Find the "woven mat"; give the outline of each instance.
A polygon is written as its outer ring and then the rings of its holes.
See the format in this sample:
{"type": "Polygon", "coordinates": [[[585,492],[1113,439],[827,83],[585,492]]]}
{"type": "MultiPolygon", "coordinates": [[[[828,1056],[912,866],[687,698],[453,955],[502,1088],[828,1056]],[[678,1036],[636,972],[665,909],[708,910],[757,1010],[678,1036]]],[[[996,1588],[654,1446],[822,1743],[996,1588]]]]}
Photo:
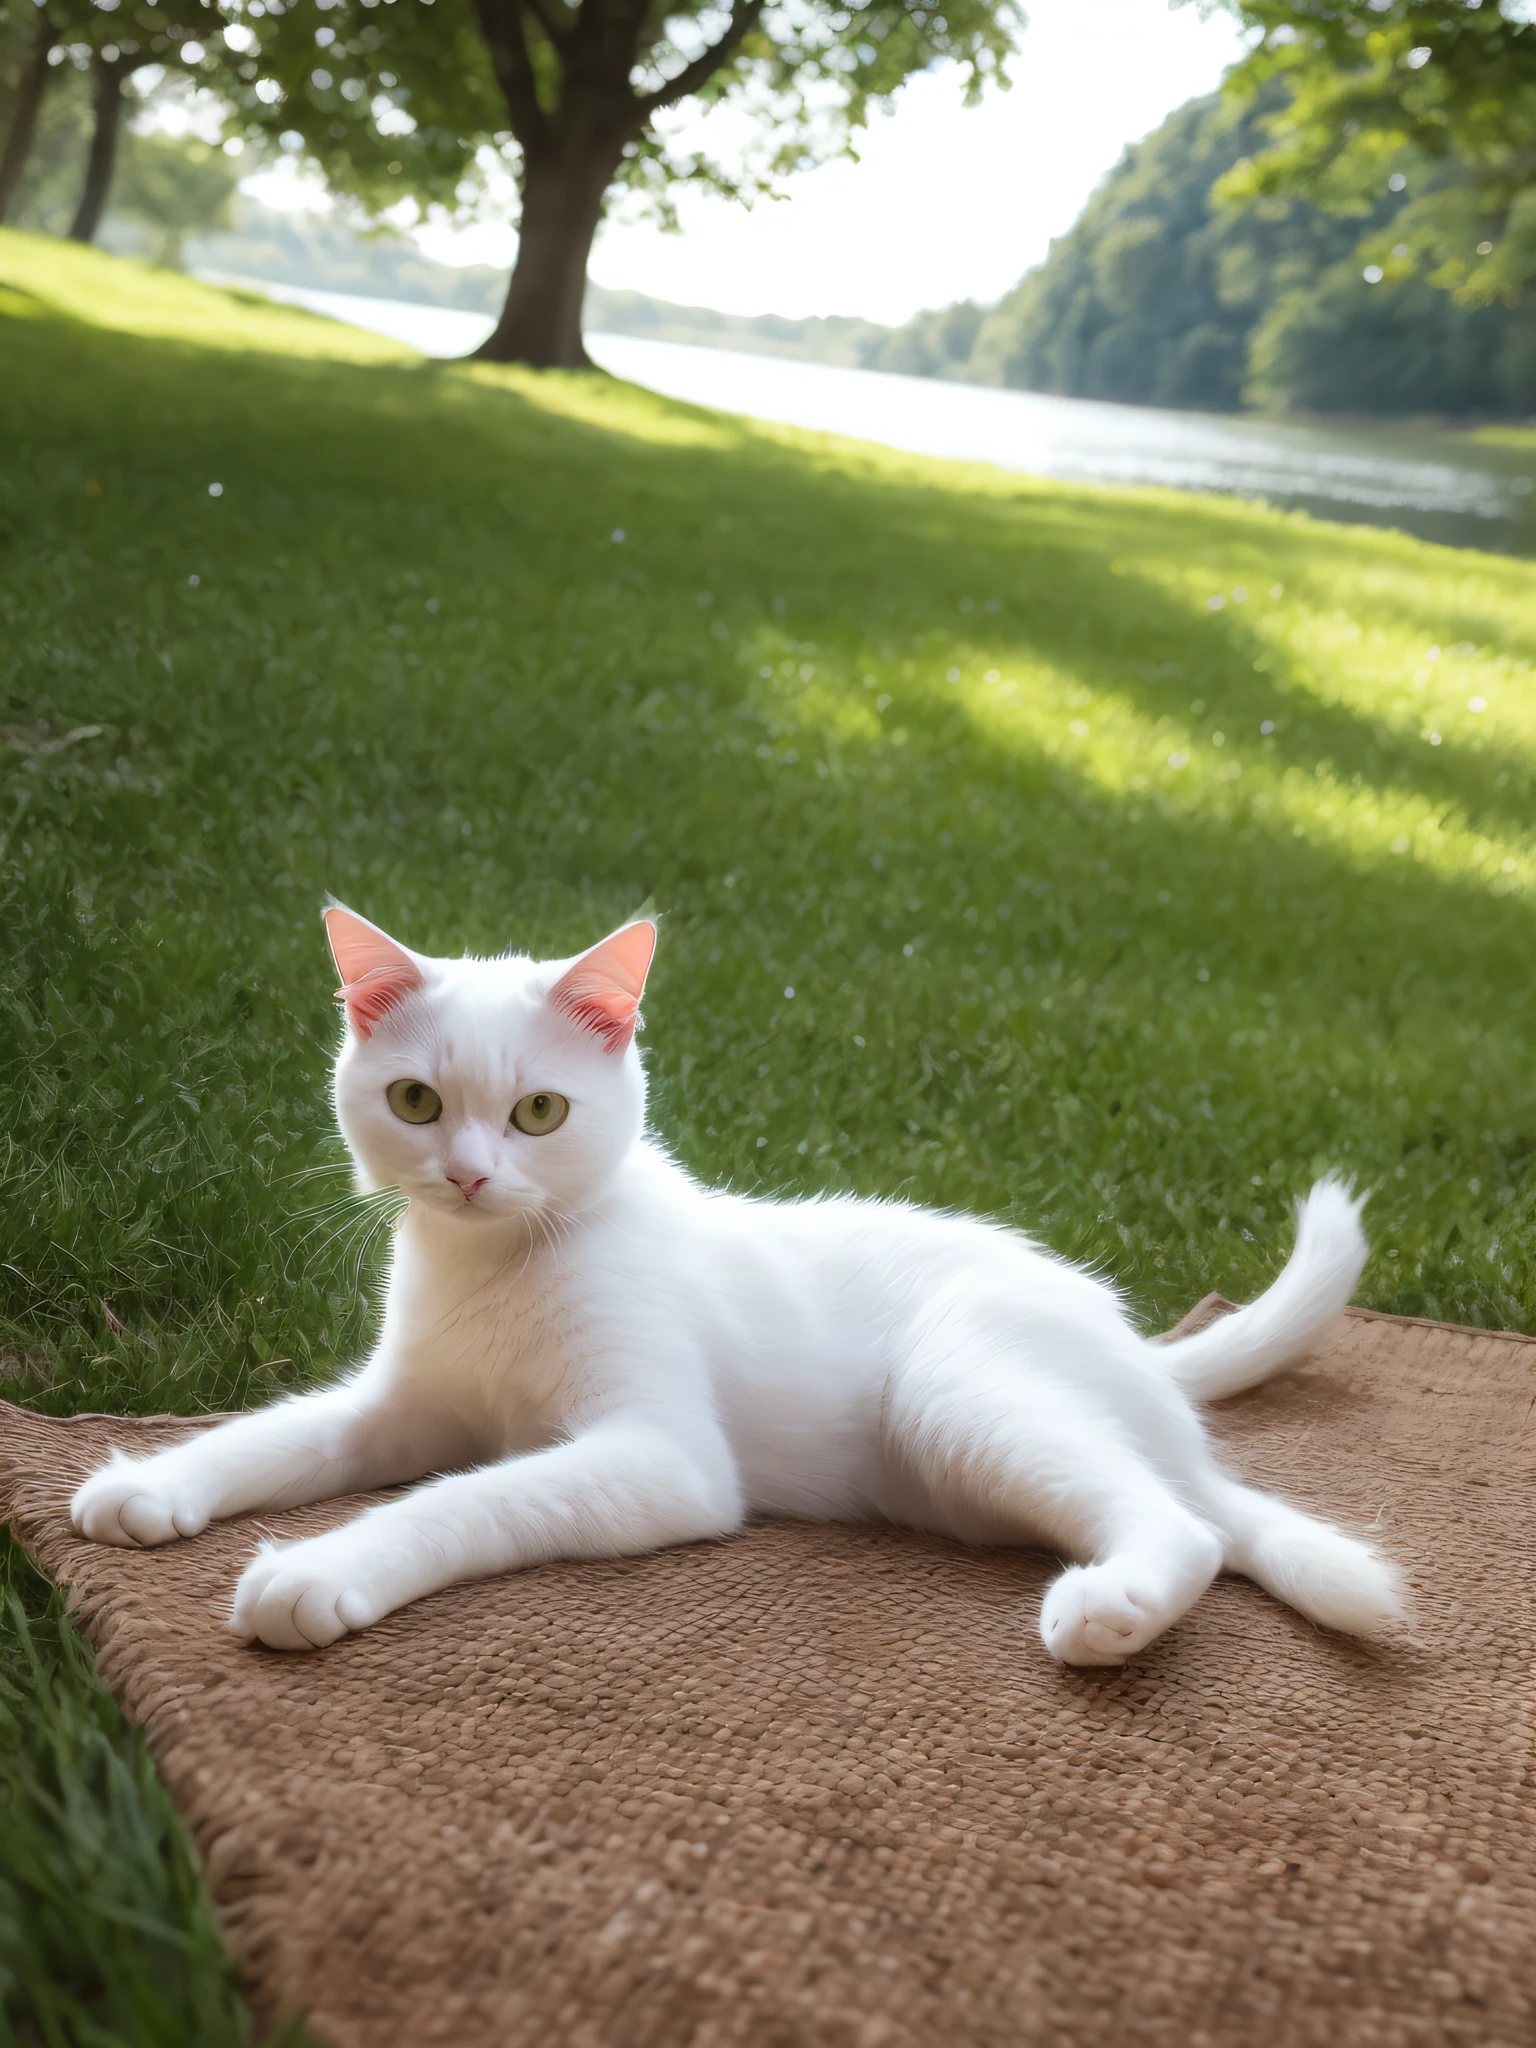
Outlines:
{"type": "MultiPolygon", "coordinates": [[[[1536,2038],[1536,1805],[1532,1792],[1533,1341],[1355,1313],[1312,1365],[1219,1411],[1218,1432],[1245,1473],[1381,1536],[1413,1573],[1420,1621],[1408,1646],[1376,1651],[1316,1631],[1245,1582],[1223,1580],[1172,1633],[1124,1672],[1068,1672],[1045,1659],[1033,1623],[1051,1561],[878,1529],[763,1525],[734,1541],[608,1564],[564,1564],[436,1596],[323,1653],[299,1656],[239,1648],[217,1625],[254,1531],[237,1523],[154,1553],[96,1549],[68,1532],[69,1491],[112,1443],[148,1449],[188,1425],[0,1411],[0,1509],[46,1568],[70,1586],[106,1679],[147,1732],[164,1779],[193,1828],[260,2022],[301,2011],[333,2048],[442,2043],[458,2048],[1072,2048],[1133,2041],[1175,2048],[1529,2043],[1536,2038]]],[[[316,1532],[356,1506],[332,1504],[270,1518],[278,1534],[316,1532]]]]}

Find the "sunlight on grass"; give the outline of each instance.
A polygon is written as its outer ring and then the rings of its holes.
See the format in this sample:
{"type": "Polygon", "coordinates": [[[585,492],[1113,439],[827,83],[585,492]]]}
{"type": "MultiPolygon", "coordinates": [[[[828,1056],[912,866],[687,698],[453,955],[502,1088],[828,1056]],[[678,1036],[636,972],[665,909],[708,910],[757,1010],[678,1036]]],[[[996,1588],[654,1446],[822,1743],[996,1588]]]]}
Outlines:
{"type": "Polygon", "coordinates": [[[452,374],[469,392],[508,391],[553,419],[582,423],[645,446],[726,449],[741,440],[741,427],[725,417],[669,400],[594,372],[533,372],[509,366],[469,363],[454,366],[452,374]]]}
{"type": "Polygon", "coordinates": [[[1471,436],[1474,441],[1490,445],[1500,445],[1536,453],[1536,425],[1499,424],[1486,426],[1473,430],[1471,436]]]}
{"type": "Polygon", "coordinates": [[[166,339],[212,349],[268,350],[285,355],[360,363],[414,361],[414,352],[393,341],[242,292],[205,285],[183,275],[34,234],[0,228],[0,285],[6,293],[0,312],[15,317],[16,302],[34,309],[29,317],[59,317],[126,334],[166,339]]]}
{"type": "Polygon", "coordinates": [[[1362,641],[1359,626],[1337,614],[1328,619],[1274,603],[1270,615],[1248,622],[1272,654],[1253,664],[1274,688],[1269,717],[1238,722],[1194,699],[1186,716],[1147,717],[1122,692],[1085,687],[1074,671],[1013,659],[996,646],[969,651],[965,671],[954,678],[972,715],[998,742],[1058,759],[1111,795],[1158,802],[1231,822],[1242,818],[1325,845],[1352,863],[1410,856],[1446,878],[1468,877],[1494,889],[1529,888],[1535,876],[1531,827],[1511,816],[1502,831],[1483,830],[1463,806],[1401,783],[1342,775],[1327,757],[1304,763],[1286,758],[1291,697],[1298,692],[1372,722],[1378,734],[1406,749],[1419,743],[1498,763],[1487,779],[1492,792],[1508,786],[1512,761],[1536,766],[1536,698],[1528,662],[1484,656],[1470,645],[1430,650],[1441,664],[1420,666],[1407,686],[1397,679],[1425,650],[1400,632],[1374,632],[1352,674],[1340,659],[1362,641]],[[1395,663],[1383,661],[1384,641],[1397,656],[1395,663]]]}

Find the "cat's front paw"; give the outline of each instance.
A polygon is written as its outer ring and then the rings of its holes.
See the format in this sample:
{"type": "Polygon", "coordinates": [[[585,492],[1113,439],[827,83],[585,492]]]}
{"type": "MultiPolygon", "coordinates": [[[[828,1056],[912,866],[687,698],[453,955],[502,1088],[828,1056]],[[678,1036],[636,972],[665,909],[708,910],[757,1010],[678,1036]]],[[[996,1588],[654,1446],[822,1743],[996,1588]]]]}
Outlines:
{"type": "Polygon", "coordinates": [[[344,1529],[284,1546],[264,1546],[246,1569],[237,1586],[228,1627],[239,1638],[285,1651],[326,1647],[347,1633],[373,1625],[393,1605],[374,1581],[363,1546],[344,1529]]]}
{"type": "Polygon", "coordinates": [[[201,1533],[211,1519],[208,1506],[191,1485],[158,1457],[135,1461],[115,1452],[111,1461],[87,1478],[72,1497],[70,1512],[73,1527],[90,1541],[126,1547],[152,1547],[201,1533]]]}
{"type": "Polygon", "coordinates": [[[1075,1666],[1100,1667],[1119,1665],[1155,1638],[1167,1624],[1167,1620],[1146,1597],[1133,1591],[1113,1564],[1069,1568],[1047,1589],[1041,1608],[1040,1633],[1047,1649],[1056,1660],[1075,1666]]]}

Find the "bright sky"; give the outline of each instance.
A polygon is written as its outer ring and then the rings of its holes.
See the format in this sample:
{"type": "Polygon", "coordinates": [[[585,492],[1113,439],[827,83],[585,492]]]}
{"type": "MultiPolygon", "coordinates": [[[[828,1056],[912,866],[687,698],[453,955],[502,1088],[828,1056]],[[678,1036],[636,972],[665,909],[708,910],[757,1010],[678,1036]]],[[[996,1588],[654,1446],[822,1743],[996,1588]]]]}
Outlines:
{"type": "MultiPolygon", "coordinates": [[[[704,194],[683,197],[681,236],[619,218],[604,224],[594,253],[591,276],[602,285],[743,314],[854,314],[894,324],[917,310],[968,297],[994,301],[1045,255],[1051,237],[1066,230],[1127,143],[1151,131],[1177,104],[1213,88],[1240,50],[1235,23],[1223,13],[1203,19],[1193,6],[1170,11],[1167,0],[1027,0],[1029,18],[1011,92],[990,94],[975,110],[964,109],[959,75],[951,70],[921,76],[906,87],[889,118],[876,119],[860,143],[861,161],[829,164],[790,183],[788,199],[747,210],[704,194]]],[[[416,233],[425,251],[443,261],[511,263],[516,234],[506,227],[440,225],[416,233]]],[[[268,174],[250,185],[267,202],[280,199],[285,183],[268,174]]],[[[706,142],[718,115],[701,119],[695,132],[706,142]]]]}

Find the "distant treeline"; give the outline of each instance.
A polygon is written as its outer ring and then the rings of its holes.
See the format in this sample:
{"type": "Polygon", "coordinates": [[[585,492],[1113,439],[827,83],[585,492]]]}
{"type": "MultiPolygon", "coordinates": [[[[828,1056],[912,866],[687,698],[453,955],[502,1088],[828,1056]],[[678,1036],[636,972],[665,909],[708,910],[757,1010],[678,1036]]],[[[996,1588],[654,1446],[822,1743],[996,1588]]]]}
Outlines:
{"type": "MultiPolygon", "coordinates": [[[[1384,190],[1374,215],[1340,218],[1299,200],[1269,202],[1243,213],[1218,205],[1210,196],[1216,179],[1262,146],[1263,101],[1241,112],[1217,95],[1187,103],[1125,155],[1048,258],[982,319],[963,359],[933,369],[984,383],[1169,407],[1503,414],[1536,410],[1536,326],[1529,307],[1465,307],[1417,277],[1372,282],[1355,250],[1364,232],[1386,228],[1412,193],[1384,190]]],[[[907,332],[928,331],[923,315],[907,332]]]]}
{"type": "Polygon", "coordinates": [[[507,272],[491,266],[452,266],[435,262],[394,231],[359,232],[341,214],[282,211],[260,205],[243,195],[235,199],[233,227],[228,232],[195,235],[184,243],[181,260],[189,270],[373,298],[401,300],[490,315],[498,311],[506,292],[507,272]]]}

